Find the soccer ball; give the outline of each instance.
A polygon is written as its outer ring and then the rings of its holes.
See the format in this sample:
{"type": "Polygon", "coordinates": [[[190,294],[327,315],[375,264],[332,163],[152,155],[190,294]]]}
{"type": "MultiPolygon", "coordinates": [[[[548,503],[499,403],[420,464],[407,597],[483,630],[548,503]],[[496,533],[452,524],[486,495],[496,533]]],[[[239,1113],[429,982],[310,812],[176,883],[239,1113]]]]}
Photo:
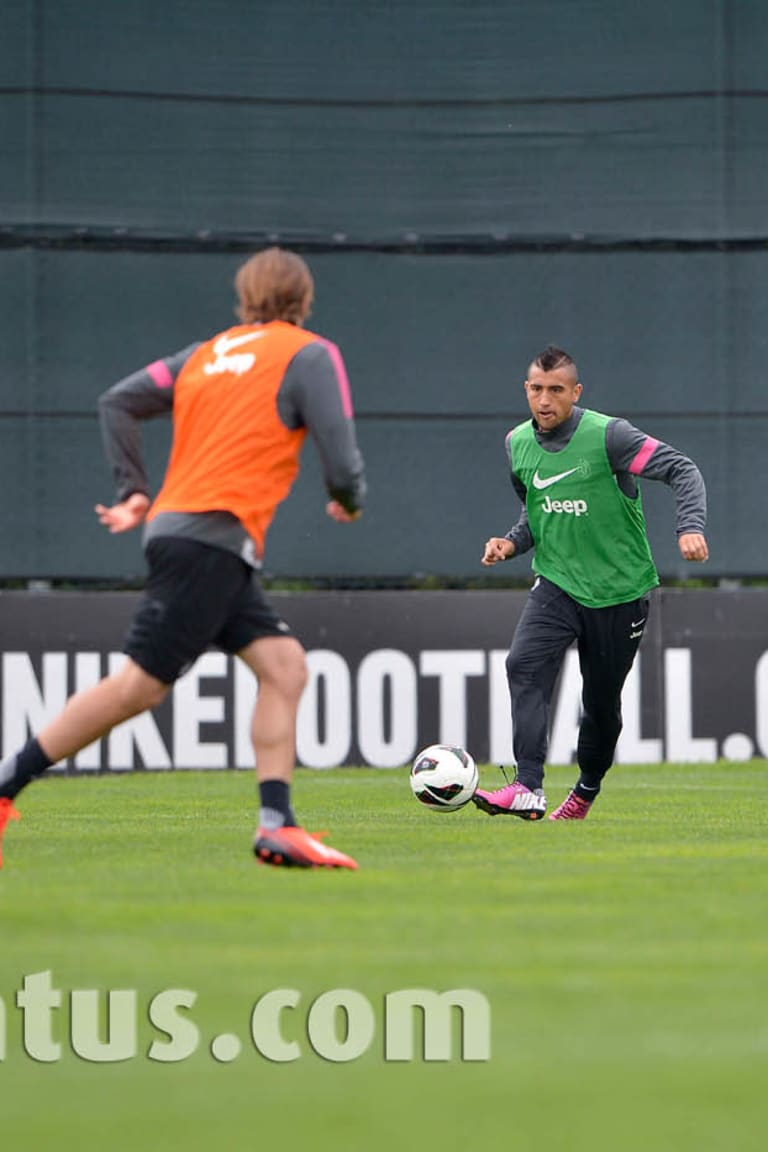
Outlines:
{"type": "Polygon", "coordinates": [[[435,744],[424,748],[416,757],[410,770],[410,784],[414,795],[420,802],[436,811],[456,811],[468,803],[472,797],[478,785],[478,772],[474,759],[466,750],[457,746],[435,744]]]}

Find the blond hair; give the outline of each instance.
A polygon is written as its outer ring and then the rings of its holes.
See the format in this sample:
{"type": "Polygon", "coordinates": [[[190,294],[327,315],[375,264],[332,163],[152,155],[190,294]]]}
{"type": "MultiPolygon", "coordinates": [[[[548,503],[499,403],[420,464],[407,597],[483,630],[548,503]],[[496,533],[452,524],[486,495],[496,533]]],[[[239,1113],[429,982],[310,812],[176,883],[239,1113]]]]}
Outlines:
{"type": "Polygon", "coordinates": [[[313,278],[305,261],[295,253],[275,247],[257,253],[238,269],[235,279],[235,286],[239,301],[236,313],[244,323],[254,323],[278,320],[300,325],[309,313],[314,293],[313,278]]]}

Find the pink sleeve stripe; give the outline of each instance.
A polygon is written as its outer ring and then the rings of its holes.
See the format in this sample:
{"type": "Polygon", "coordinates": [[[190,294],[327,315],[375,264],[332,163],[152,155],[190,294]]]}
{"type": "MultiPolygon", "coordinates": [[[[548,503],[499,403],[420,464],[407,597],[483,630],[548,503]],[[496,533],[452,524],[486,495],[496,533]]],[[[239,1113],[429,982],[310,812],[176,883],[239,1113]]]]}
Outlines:
{"type": "Polygon", "coordinates": [[[642,446],[635,457],[632,461],[629,468],[629,472],[636,475],[642,474],[644,468],[653,453],[659,444],[659,441],[650,436],[647,436],[642,446]]]}
{"type": "Polygon", "coordinates": [[[339,348],[329,340],[320,340],[329,353],[336,374],[344,415],[350,420],[353,416],[353,409],[350,386],[344,362],[339,348]]]}
{"type": "Polygon", "coordinates": [[[167,388],[172,386],[174,382],[173,376],[169,368],[163,360],[158,360],[146,366],[146,370],[158,388],[167,388]]]}

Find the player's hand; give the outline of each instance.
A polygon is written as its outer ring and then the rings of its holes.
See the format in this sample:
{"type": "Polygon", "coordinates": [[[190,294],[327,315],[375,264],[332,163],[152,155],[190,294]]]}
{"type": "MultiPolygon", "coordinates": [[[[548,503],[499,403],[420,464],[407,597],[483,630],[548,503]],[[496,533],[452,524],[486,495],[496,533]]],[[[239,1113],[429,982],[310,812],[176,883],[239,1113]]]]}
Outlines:
{"type": "Polygon", "coordinates": [[[507,560],[514,554],[515,546],[513,542],[506,538],[493,537],[486,542],[484,552],[481,563],[486,566],[492,566],[501,561],[507,560]]]}
{"type": "Polygon", "coordinates": [[[350,514],[338,501],[332,500],[326,504],[326,514],[332,519],[340,523],[350,523],[359,519],[362,515],[362,510],[358,509],[350,514]]]}
{"type": "Polygon", "coordinates": [[[128,531],[136,527],[143,522],[151,502],[148,496],[140,493],[134,493],[124,501],[109,507],[99,504],[94,507],[101,524],[105,526],[113,534],[128,531]]]}
{"type": "Polygon", "coordinates": [[[680,552],[684,559],[691,561],[703,562],[707,560],[709,556],[708,546],[705,538],[702,534],[696,533],[686,533],[679,537],[678,544],[680,552]]]}

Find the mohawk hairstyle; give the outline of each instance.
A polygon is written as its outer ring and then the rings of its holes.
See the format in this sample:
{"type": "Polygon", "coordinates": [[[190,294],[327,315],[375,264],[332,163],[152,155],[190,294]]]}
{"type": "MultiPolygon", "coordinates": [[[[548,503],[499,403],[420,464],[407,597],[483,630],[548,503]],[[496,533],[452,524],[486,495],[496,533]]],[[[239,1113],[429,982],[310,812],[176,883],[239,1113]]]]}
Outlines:
{"type": "Polygon", "coordinates": [[[547,372],[553,371],[559,368],[571,366],[576,369],[575,363],[568,353],[554,345],[549,345],[534,359],[533,363],[544,371],[547,372]]]}

